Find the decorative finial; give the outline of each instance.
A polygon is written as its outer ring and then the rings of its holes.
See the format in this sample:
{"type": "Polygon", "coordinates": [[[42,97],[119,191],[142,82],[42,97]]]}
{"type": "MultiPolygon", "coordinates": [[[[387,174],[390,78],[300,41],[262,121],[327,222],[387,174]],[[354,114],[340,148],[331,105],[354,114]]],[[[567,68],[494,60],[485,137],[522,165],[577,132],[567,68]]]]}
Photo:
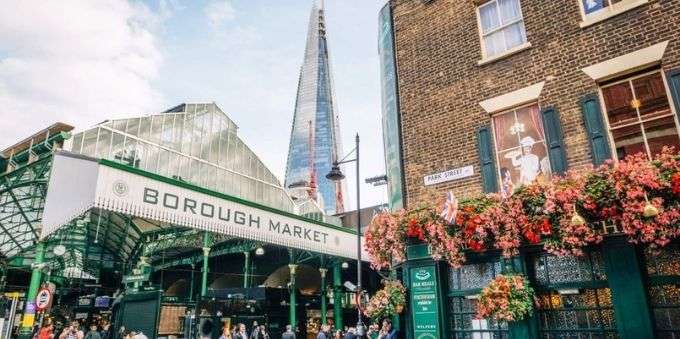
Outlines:
{"type": "Polygon", "coordinates": [[[645,192],[644,196],[646,203],[643,210],[643,215],[648,218],[657,216],[659,214],[659,210],[653,205],[649,202],[646,192],[645,192]]]}
{"type": "Polygon", "coordinates": [[[571,221],[571,225],[574,226],[581,226],[585,224],[586,223],[585,219],[581,216],[580,216],[576,210],[576,206],[574,204],[574,212],[571,221]]]}

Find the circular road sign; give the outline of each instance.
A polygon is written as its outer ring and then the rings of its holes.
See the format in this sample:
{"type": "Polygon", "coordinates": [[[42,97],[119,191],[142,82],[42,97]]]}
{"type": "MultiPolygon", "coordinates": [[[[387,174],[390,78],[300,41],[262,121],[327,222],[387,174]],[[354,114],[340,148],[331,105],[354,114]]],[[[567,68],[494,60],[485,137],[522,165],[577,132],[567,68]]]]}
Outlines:
{"type": "Polygon", "coordinates": [[[38,311],[43,311],[47,309],[50,305],[52,300],[52,294],[51,292],[48,288],[44,287],[38,291],[36,298],[36,307],[38,311]]]}

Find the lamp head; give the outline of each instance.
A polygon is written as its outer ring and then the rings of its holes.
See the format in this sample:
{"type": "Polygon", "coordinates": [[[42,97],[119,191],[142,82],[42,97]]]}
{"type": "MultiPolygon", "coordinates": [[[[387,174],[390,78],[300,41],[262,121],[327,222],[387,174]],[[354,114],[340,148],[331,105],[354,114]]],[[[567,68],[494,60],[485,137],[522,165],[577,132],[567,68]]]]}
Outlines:
{"type": "Polygon", "coordinates": [[[333,164],[333,165],[330,172],[325,176],[326,178],[332,181],[338,181],[342,180],[346,177],[345,176],[340,169],[339,165],[337,164],[333,164]]]}

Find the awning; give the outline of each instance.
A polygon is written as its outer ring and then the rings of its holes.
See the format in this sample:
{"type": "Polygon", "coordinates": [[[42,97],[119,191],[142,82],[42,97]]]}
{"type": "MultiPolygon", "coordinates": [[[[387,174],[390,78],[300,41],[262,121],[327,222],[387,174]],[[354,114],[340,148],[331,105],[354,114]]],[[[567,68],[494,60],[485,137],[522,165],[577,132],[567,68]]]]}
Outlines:
{"type": "MultiPolygon", "coordinates": [[[[46,197],[42,228],[40,238],[45,238],[92,208],[96,208],[161,222],[292,248],[348,258],[356,258],[356,233],[349,229],[317,221],[231,196],[209,190],[184,182],[161,176],[108,160],[89,158],[61,151],[55,154],[46,197]]],[[[368,258],[364,250],[361,257],[368,258]]]]}

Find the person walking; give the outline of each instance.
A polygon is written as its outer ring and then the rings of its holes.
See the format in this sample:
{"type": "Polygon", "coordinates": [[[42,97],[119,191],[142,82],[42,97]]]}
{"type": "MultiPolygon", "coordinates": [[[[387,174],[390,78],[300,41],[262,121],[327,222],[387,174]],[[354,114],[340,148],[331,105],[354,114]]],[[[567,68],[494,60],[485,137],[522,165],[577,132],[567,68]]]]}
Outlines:
{"type": "Polygon", "coordinates": [[[354,327],[350,327],[346,332],[343,338],[344,339],[357,339],[356,331],[354,327]]]}
{"type": "Polygon", "coordinates": [[[258,337],[258,333],[260,329],[257,321],[254,321],[253,323],[252,330],[250,334],[250,338],[248,339],[257,339],[258,337]]]}
{"type": "Polygon", "coordinates": [[[392,321],[388,319],[383,320],[383,321],[381,330],[378,336],[379,339],[397,339],[397,331],[392,326],[392,321]]]}
{"type": "Polygon", "coordinates": [[[322,325],[319,332],[317,336],[317,339],[330,339],[330,326],[328,325],[322,325]]]}
{"type": "Polygon", "coordinates": [[[286,325],[286,331],[283,333],[281,338],[284,339],[296,339],[296,335],[295,334],[292,330],[292,325],[286,325]]]}
{"type": "Polygon", "coordinates": [[[246,329],[245,324],[241,323],[238,326],[238,330],[235,335],[234,338],[235,339],[249,339],[249,337],[246,331],[246,329]]]}
{"type": "Polygon", "coordinates": [[[96,324],[94,323],[93,322],[90,326],[90,331],[85,335],[85,339],[101,339],[101,336],[99,332],[98,333],[98,328],[96,324]]]}
{"type": "Polygon", "coordinates": [[[267,332],[266,327],[265,325],[260,325],[259,328],[257,339],[270,339],[269,333],[267,332]]]}
{"type": "Polygon", "coordinates": [[[62,332],[59,337],[59,339],[84,339],[84,336],[83,331],[80,330],[78,321],[73,321],[70,326],[66,327],[62,332]]]}
{"type": "Polygon", "coordinates": [[[38,339],[53,339],[54,337],[54,327],[52,323],[45,323],[38,333],[38,339]]]}

